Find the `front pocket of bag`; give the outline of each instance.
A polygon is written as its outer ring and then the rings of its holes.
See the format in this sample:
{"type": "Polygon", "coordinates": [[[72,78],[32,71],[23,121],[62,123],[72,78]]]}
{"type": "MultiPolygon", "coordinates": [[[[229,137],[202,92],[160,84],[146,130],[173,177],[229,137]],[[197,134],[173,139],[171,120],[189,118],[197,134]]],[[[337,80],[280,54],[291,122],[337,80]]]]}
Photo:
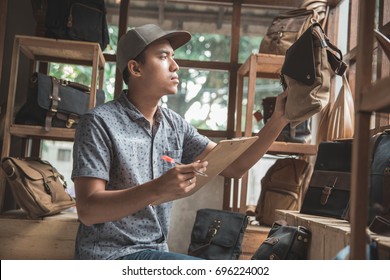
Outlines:
{"type": "Polygon", "coordinates": [[[275,189],[273,190],[267,190],[265,194],[264,205],[262,205],[263,213],[262,217],[260,218],[260,222],[271,226],[275,219],[275,209],[288,210],[298,210],[298,196],[297,194],[280,189],[275,189]]]}
{"type": "Polygon", "coordinates": [[[77,40],[95,42],[102,42],[102,35],[103,21],[104,15],[102,11],[94,7],[92,7],[78,3],[76,3],[71,6],[70,12],[68,18],[67,29],[68,27],[68,36],[73,39],[77,40]]]}

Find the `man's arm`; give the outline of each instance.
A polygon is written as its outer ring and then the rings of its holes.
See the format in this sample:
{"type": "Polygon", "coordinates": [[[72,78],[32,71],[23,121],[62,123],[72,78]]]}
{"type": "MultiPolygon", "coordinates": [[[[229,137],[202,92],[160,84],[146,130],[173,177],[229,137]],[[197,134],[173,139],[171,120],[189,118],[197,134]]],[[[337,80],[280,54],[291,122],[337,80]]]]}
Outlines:
{"type": "Polygon", "coordinates": [[[100,223],[117,220],[132,214],[158,201],[169,201],[180,198],[193,189],[196,185],[196,178],[194,170],[200,170],[205,171],[207,163],[202,163],[196,162],[191,164],[176,166],[160,177],[141,185],[135,186],[121,190],[106,190],[106,180],[89,177],[77,177],[74,179],[76,195],[76,203],[78,215],[81,222],[86,225],[90,225],[100,223]]]}
{"type": "MultiPolygon", "coordinates": [[[[284,111],[287,94],[286,90],[277,97],[274,113],[263,128],[257,133],[258,140],[252,145],[236,160],[224,170],[220,174],[220,175],[231,178],[240,178],[255,164],[261,159],[278,136],[283,129],[288,123],[287,119],[285,118],[284,111]]],[[[205,150],[197,159],[202,159],[207,155],[216,144],[215,142],[210,142],[205,150]]]]}

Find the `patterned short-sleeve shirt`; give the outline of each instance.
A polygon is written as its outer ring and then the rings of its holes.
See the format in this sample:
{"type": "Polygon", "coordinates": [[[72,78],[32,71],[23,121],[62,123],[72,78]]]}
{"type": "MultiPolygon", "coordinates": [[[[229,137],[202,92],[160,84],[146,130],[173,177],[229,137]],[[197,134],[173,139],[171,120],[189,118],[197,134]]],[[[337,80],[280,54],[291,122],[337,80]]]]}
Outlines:
{"type": "MultiPolygon", "coordinates": [[[[93,177],[107,180],[106,190],[112,190],[127,189],[147,182],[159,177],[174,166],[160,159],[162,155],[167,155],[184,163],[190,163],[205,150],[209,140],[201,135],[179,115],[170,109],[159,107],[155,115],[153,128],[150,130],[150,124],[133,104],[126,98],[126,91],[117,99],[106,103],[93,109],[82,117],[76,131],[73,154],[73,163],[72,180],[76,177],[93,177]]],[[[168,202],[157,206],[149,206],[131,215],[115,221],[87,226],[81,223],[78,230],[76,242],[76,258],[83,259],[113,259],[142,250],[149,249],[168,251],[167,238],[172,202],[168,202]]]]}

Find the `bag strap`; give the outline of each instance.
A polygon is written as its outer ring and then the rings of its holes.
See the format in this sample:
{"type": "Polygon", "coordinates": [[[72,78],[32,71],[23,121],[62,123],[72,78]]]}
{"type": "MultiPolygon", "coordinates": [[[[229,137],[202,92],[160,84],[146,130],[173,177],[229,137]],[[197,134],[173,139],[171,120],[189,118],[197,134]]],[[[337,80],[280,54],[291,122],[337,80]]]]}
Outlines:
{"type": "Polygon", "coordinates": [[[52,125],[52,120],[56,113],[57,113],[58,105],[61,100],[59,96],[59,84],[58,80],[54,77],[50,76],[52,83],[52,94],[48,97],[51,101],[51,105],[47,113],[46,112],[45,125],[45,131],[50,131],[50,129],[52,125]]]}
{"type": "Polygon", "coordinates": [[[30,163],[26,164],[32,169],[41,174],[41,175],[43,179],[43,184],[46,192],[51,196],[52,200],[52,202],[55,202],[56,200],[56,192],[54,187],[52,186],[51,181],[45,174],[44,172],[30,163]]]}
{"type": "Polygon", "coordinates": [[[347,68],[347,64],[343,61],[343,57],[342,53],[339,48],[332,44],[327,36],[323,30],[322,26],[318,23],[314,23],[312,26],[312,31],[315,36],[320,40],[322,47],[327,48],[327,55],[329,64],[332,69],[336,74],[340,76],[344,75],[345,72],[347,68]]]}
{"type": "Polygon", "coordinates": [[[216,219],[211,223],[210,223],[207,234],[205,240],[206,242],[207,243],[190,252],[189,251],[189,255],[194,256],[200,255],[203,252],[211,245],[212,240],[214,237],[218,232],[220,228],[221,221],[216,219]]]}

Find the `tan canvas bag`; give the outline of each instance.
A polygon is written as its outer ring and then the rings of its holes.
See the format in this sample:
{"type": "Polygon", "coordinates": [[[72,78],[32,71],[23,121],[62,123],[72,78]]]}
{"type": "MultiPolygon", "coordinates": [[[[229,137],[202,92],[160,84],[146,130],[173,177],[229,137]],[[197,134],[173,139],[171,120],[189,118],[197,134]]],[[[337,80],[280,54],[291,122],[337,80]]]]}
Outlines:
{"type": "Polygon", "coordinates": [[[75,205],[75,199],[70,196],[66,190],[66,183],[63,176],[48,162],[40,159],[6,157],[2,159],[2,167],[6,175],[11,188],[12,193],[17,204],[32,218],[37,218],[56,214],[75,205]]]}
{"type": "Polygon", "coordinates": [[[289,47],[315,22],[320,23],[324,28],[325,26],[329,8],[327,5],[327,1],[321,0],[323,1],[305,1],[300,8],[288,11],[280,14],[274,18],[265,35],[261,42],[259,50],[260,53],[264,53],[280,55],[284,55],[289,47]]]}
{"type": "Polygon", "coordinates": [[[303,33],[301,37],[288,49],[281,72],[281,79],[284,89],[287,89],[288,93],[285,110],[285,114],[290,123],[291,127],[295,127],[315,114],[321,111],[329,103],[329,96],[330,80],[332,71],[339,75],[343,75],[347,67],[342,60],[342,52],[330,42],[320,25],[315,23],[303,33]]]}

